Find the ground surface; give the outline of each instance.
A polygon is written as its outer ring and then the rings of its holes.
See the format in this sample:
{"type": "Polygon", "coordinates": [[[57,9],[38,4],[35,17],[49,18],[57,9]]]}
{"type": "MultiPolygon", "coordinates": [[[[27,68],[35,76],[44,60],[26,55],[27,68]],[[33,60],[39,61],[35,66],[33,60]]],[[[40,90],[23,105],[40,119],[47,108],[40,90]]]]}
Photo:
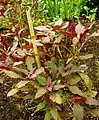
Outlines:
{"type": "MultiPolygon", "coordinates": [[[[11,101],[11,99],[6,97],[7,93],[11,87],[12,83],[11,79],[4,83],[6,84],[0,84],[0,120],[42,120],[43,118],[44,113],[41,112],[34,115],[33,114],[34,108],[35,110],[35,105],[36,103],[34,102],[21,100],[20,103],[20,104],[25,107],[18,109],[20,108],[15,106],[16,102],[11,101]]],[[[84,46],[81,52],[81,54],[90,53],[91,53],[95,56],[91,59],[83,62],[84,63],[86,63],[89,68],[88,71],[89,71],[89,75],[92,79],[94,81],[95,87],[94,89],[98,91],[97,97],[99,100],[99,81],[98,83],[97,78],[95,74],[96,73],[95,68],[96,68],[95,63],[95,61],[99,60],[99,37],[94,37],[94,38],[88,41],[84,46]]],[[[91,31],[91,32],[95,31],[99,29],[99,22],[96,22],[94,25],[92,30],[91,31]]],[[[85,120],[99,120],[99,118],[85,117],[85,120]]],[[[86,25],[89,24],[84,21],[85,26],[86,25]]],[[[63,120],[67,120],[66,118],[63,120]]]]}

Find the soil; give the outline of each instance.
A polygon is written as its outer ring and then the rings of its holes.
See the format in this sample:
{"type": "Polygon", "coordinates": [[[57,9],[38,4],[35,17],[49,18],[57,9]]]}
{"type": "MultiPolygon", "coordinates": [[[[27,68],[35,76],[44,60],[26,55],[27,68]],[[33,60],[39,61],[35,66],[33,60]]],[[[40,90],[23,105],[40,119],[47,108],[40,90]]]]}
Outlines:
{"type": "MultiPolygon", "coordinates": [[[[12,80],[6,80],[8,81],[3,84],[0,83],[0,120],[43,120],[44,112],[40,112],[35,114],[33,114],[35,109],[35,105],[37,104],[36,102],[32,102],[28,100],[23,100],[21,99],[19,103],[24,107],[20,107],[20,105],[18,105],[18,101],[14,101],[10,99],[12,98],[7,98],[7,93],[11,87],[12,85],[12,80]]],[[[93,54],[95,56],[92,59],[86,60],[82,62],[82,63],[86,64],[89,68],[88,71],[89,75],[93,81],[94,83],[94,87],[95,85],[94,89],[98,91],[97,97],[99,100],[99,81],[96,75],[96,67],[95,62],[98,61],[99,61],[99,37],[95,37],[93,38],[86,43],[81,51],[82,56],[83,55],[89,53],[93,54]]],[[[93,27],[90,33],[91,33],[99,29],[99,21],[97,21],[93,26],[93,27]]],[[[90,116],[83,118],[86,120],[99,120],[99,118],[94,118],[91,116],[90,116]]],[[[84,22],[82,21],[86,26],[90,24],[88,21],[84,21],[84,22]]],[[[66,119],[67,120],[66,117],[64,120],[66,119]]]]}

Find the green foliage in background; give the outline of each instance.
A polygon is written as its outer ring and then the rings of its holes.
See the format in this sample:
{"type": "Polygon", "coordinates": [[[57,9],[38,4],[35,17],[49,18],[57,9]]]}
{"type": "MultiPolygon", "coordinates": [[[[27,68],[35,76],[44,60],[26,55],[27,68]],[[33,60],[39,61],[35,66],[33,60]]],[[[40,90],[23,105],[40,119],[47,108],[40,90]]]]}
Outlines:
{"type": "Polygon", "coordinates": [[[80,14],[82,7],[82,5],[88,0],[39,0],[38,4],[38,8],[42,8],[42,9],[46,10],[44,14],[44,15],[50,19],[61,18],[64,20],[65,19],[72,19],[73,17],[78,18],[80,14]]]}

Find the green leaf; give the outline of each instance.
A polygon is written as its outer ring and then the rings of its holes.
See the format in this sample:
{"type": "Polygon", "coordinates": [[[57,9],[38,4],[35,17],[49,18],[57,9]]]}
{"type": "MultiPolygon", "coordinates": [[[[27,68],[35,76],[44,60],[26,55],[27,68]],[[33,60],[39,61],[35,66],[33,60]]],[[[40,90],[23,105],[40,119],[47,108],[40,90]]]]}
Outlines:
{"type": "Polygon", "coordinates": [[[42,85],[46,85],[47,82],[46,78],[41,75],[38,75],[36,78],[38,82],[42,85]]]}
{"type": "Polygon", "coordinates": [[[28,70],[27,70],[24,68],[12,67],[15,71],[23,73],[27,75],[28,74],[28,70]]]}
{"type": "Polygon", "coordinates": [[[81,96],[84,96],[83,92],[76,86],[69,86],[70,91],[74,94],[77,94],[81,96]]]}
{"type": "Polygon", "coordinates": [[[49,111],[47,111],[45,115],[45,116],[44,120],[51,120],[52,118],[52,117],[49,111]]]}
{"type": "Polygon", "coordinates": [[[33,68],[34,59],[35,58],[28,56],[26,60],[26,64],[28,69],[31,71],[33,68]]]}
{"type": "Polygon", "coordinates": [[[53,78],[55,78],[57,71],[57,67],[54,62],[54,58],[52,58],[52,61],[49,61],[46,63],[49,68],[50,68],[52,75],[53,78]]]}
{"type": "Polygon", "coordinates": [[[0,83],[3,84],[3,81],[6,79],[2,76],[0,76],[0,83]]]}
{"type": "Polygon", "coordinates": [[[22,97],[24,100],[29,100],[30,98],[31,102],[33,100],[34,102],[34,95],[27,94],[26,96],[22,97]]]}
{"type": "Polygon", "coordinates": [[[70,79],[69,78],[68,84],[73,85],[77,84],[81,79],[79,75],[75,74],[73,74],[70,79]]]}
{"type": "Polygon", "coordinates": [[[76,37],[74,37],[72,41],[73,42],[73,46],[75,46],[79,41],[80,40],[76,37]]]}
{"type": "Polygon", "coordinates": [[[74,116],[76,119],[77,120],[83,120],[84,114],[84,109],[82,108],[83,107],[78,104],[74,104],[73,109],[74,116]]]}
{"type": "Polygon", "coordinates": [[[98,116],[99,118],[99,109],[94,109],[89,111],[92,116],[97,117],[98,116]]]}
{"type": "Polygon", "coordinates": [[[58,113],[56,108],[52,108],[50,111],[50,113],[55,120],[58,120],[58,113]]]}
{"type": "Polygon", "coordinates": [[[24,87],[26,84],[30,82],[31,81],[21,81],[15,86],[18,88],[24,87]]]}
{"type": "Polygon", "coordinates": [[[56,97],[54,93],[53,93],[51,94],[50,95],[50,99],[54,102],[56,102],[56,97]]]}
{"type": "Polygon", "coordinates": [[[91,91],[92,87],[92,82],[89,77],[89,76],[83,73],[79,73],[80,77],[84,80],[84,82],[89,90],[91,91]]]}
{"type": "Polygon", "coordinates": [[[97,95],[98,91],[91,90],[91,96],[94,97],[97,95]]]}
{"type": "Polygon", "coordinates": [[[17,93],[20,89],[16,88],[11,89],[8,93],[7,96],[8,97],[12,96],[17,93]]]}
{"type": "Polygon", "coordinates": [[[39,89],[41,87],[37,81],[30,81],[30,85],[31,85],[35,88],[39,89]]]}
{"type": "Polygon", "coordinates": [[[37,112],[43,109],[44,107],[45,109],[45,102],[44,101],[40,103],[39,103],[35,111],[36,112],[37,112]]]}
{"type": "Polygon", "coordinates": [[[56,104],[61,104],[62,103],[62,99],[60,94],[56,93],[52,93],[51,95],[50,93],[50,98],[52,101],[58,103],[56,104]]]}
{"type": "Polygon", "coordinates": [[[84,92],[84,93],[86,97],[90,96],[91,97],[95,97],[96,96],[98,92],[93,90],[89,91],[84,92]]]}
{"type": "Polygon", "coordinates": [[[12,71],[6,70],[4,70],[4,73],[10,77],[13,78],[20,78],[22,77],[18,74],[12,71]]]}
{"type": "Polygon", "coordinates": [[[55,100],[56,98],[56,103],[59,104],[63,103],[62,102],[62,99],[60,94],[56,93],[56,95],[55,93],[56,97],[55,100]]]}
{"type": "Polygon", "coordinates": [[[35,71],[36,76],[42,73],[43,71],[44,73],[44,69],[45,68],[41,67],[35,71]]]}
{"type": "Polygon", "coordinates": [[[74,116],[72,120],[76,120],[76,118],[74,116]]]}
{"type": "Polygon", "coordinates": [[[47,92],[46,88],[39,88],[35,96],[35,100],[36,99],[42,96],[47,92]]]}

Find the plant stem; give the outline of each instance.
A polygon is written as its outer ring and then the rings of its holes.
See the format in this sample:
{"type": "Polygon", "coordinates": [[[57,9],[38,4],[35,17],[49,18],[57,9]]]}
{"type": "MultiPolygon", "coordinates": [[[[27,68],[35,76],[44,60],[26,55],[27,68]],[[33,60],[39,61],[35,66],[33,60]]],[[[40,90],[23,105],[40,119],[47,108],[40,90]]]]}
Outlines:
{"type": "Polygon", "coordinates": [[[40,66],[39,56],[36,44],[36,38],[33,27],[33,23],[30,13],[30,9],[25,11],[27,12],[26,13],[29,27],[31,39],[33,46],[33,50],[35,55],[35,59],[37,64],[38,69],[40,66]]]}

